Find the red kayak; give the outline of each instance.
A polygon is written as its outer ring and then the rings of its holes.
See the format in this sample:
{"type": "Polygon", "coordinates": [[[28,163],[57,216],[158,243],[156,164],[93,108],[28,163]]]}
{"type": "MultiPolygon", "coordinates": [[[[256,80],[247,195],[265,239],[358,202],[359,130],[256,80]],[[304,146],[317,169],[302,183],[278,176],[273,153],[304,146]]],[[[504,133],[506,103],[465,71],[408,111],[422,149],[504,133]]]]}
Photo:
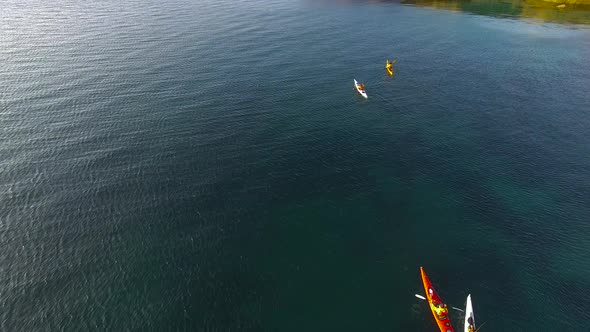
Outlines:
{"type": "Polygon", "coordinates": [[[454,332],[449,316],[449,312],[447,307],[442,301],[434,289],[430,281],[426,275],[423,268],[420,266],[421,275],[426,295],[431,311],[438,326],[441,332],[454,332]]]}

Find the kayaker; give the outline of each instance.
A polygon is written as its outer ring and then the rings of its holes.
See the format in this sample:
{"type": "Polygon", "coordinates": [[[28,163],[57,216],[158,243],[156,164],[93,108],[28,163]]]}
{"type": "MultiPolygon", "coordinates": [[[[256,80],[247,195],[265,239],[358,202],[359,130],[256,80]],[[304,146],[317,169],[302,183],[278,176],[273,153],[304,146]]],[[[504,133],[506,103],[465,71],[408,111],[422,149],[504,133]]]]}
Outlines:
{"type": "Polygon", "coordinates": [[[360,90],[364,91],[365,89],[365,85],[363,84],[362,83],[359,87],[360,90]]]}
{"type": "Polygon", "coordinates": [[[469,325],[468,328],[468,332],[474,332],[475,330],[475,328],[473,322],[473,318],[471,317],[469,317],[467,321],[469,325]]]}
{"type": "Polygon", "coordinates": [[[392,60],[394,61],[390,62],[387,60],[386,61],[386,68],[391,69],[393,69],[393,64],[396,63],[397,60],[392,60]]]}
{"type": "Polygon", "coordinates": [[[439,318],[440,319],[445,319],[448,313],[448,311],[445,304],[442,304],[438,302],[437,301],[434,305],[434,310],[439,318]]]}

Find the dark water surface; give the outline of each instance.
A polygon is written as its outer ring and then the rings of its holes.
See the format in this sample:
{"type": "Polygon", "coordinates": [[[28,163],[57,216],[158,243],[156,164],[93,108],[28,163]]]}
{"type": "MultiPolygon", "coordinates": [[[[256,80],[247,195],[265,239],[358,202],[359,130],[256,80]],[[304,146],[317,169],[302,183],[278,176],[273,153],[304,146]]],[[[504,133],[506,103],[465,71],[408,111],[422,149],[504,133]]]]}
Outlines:
{"type": "MultiPolygon", "coordinates": [[[[321,4],[288,0],[220,1],[8,1],[3,4],[0,19],[0,331],[95,330],[292,331],[436,331],[426,305],[413,297],[421,290],[418,266],[423,265],[446,302],[461,307],[468,292],[473,296],[477,321],[487,323],[482,331],[586,331],[590,317],[590,75],[590,30],[585,26],[483,16],[396,4],[321,4]],[[363,100],[353,91],[352,78],[366,81],[369,100],[363,100]],[[385,76],[384,61],[397,56],[395,78],[385,76]]],[[[461,317],[453,311],[456,328],[461,317]]]]}

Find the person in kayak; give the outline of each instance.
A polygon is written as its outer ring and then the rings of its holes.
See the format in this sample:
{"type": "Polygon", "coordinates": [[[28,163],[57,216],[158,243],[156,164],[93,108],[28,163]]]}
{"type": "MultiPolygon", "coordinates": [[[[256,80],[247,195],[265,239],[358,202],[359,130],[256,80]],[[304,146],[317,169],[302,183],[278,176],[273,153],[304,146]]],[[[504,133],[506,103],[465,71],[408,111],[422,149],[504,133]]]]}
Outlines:
{"type": "Polygon", "coordinates": [[[365,90],[365,85],[364,84],[360,84],[359,87],[360,90],[363,91],[365,90]]]}
{"type": "Polygon", "coordinates": [[[448,314],[448,310],[446,304],[438,302],[435,302],[434,305],[434,310],[437,316],[440,320],[446,319],[448,314]]]}
{"type": "Polygon", "coordinates": [[[388,69],[392,71],[393,73],[393,64],[394,64],[398,61],[396,60],[391,61],[393,62],[389,62],[387,59],[386,62],[386,69],[388,69]]]}
{"type": "Polygon", "coordinates": [[[469,326],[468,327],[468,332],[474,332],[475,330],[475,328],[473,322],[473,318],[471,317],[469,317],[467,323],[468,321],[469,326]]]}

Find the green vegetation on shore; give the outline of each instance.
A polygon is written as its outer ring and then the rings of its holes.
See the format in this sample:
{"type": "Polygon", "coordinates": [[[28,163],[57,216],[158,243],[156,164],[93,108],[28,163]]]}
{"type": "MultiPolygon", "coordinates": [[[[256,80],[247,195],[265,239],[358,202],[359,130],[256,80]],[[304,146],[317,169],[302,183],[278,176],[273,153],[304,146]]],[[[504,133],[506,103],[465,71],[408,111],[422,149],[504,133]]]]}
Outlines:
{"type": "Polygon", "coordinates": [[[495,16],[518,16],[546,22],[584,24],[590,24],[590,0],[509,0],[505,1],[491,0],[474,0],[470,1],[452,0],[448,1],[428,0],[406,0],[401,2],[407,4],[411,4],[449,10],[469,12],[480,15],[495,16]]]}

